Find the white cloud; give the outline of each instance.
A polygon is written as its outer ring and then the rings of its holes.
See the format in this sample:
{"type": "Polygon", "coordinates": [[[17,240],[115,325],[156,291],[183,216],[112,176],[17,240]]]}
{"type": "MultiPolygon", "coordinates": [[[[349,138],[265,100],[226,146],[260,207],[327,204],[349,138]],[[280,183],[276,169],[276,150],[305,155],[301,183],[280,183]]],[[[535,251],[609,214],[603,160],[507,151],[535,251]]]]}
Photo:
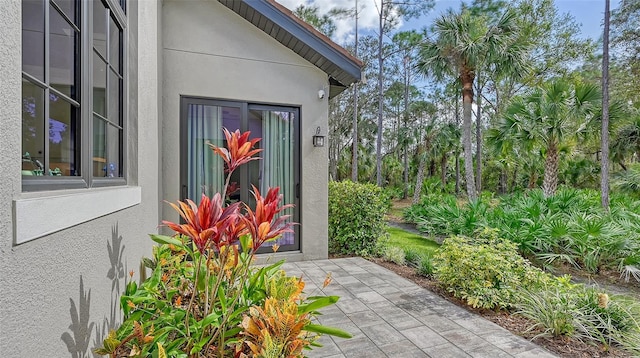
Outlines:
{"type": "MultiPolygon", "coordinates": [[[[312,0],[308,1],[304,0],[275,0],[291,10],[302,4],[317,6],[321,15],[327,13],[332,9],[337,8],[354,9],[356,0],[312,0]]],[[[379,0],[358,0],[359,14],[358,25],[359,31],[377,30],[379,18],[378,17],[379,0]]],[[[352,18],[334,19],[337,29],[333,37],[338,43],[345,44],[353,41],[355,30],[355,20],[352,18]]]]}

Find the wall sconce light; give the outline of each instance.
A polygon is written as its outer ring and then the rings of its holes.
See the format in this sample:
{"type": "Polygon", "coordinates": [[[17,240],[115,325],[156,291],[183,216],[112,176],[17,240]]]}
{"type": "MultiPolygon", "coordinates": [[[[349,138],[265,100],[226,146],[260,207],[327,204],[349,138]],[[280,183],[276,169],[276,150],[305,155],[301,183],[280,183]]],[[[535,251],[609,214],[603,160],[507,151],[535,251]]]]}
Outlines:
{"type": "Polygon", "coordinates": [[[320,132],[321,130],[319,126],[318,126],[315,134],[313,137],[313,146],[316,147],[324,147],[325,140],[325,136],[321,135],[320,132]]]}
{"type": "Polygon", "coordinates": [[[324,89],[320,89],[318,92],[318,98],[322,100],[323,99],[324,99],[326,93],[325,93],[324,89]]]}

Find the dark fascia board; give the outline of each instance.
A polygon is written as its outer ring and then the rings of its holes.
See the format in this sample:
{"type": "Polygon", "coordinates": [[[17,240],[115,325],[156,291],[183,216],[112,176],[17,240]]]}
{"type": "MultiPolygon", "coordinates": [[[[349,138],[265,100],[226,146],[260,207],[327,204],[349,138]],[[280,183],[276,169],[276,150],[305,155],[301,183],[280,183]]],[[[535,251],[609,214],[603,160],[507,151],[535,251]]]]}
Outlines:
{"type": "MultiPolygon", "coordinates": [[[[244,4],[265,17],[299,40],[306,44],[314,51],[334,64],[351,77],[349,83],[340,83],[346,87],[361,79],[361,62],[356,59],[355,61],[339,51],[317,35],[282,11],[268,0],[241,0],[244,4]]],[[[224,0],[218,0],[224,3],[224,0]]]]}

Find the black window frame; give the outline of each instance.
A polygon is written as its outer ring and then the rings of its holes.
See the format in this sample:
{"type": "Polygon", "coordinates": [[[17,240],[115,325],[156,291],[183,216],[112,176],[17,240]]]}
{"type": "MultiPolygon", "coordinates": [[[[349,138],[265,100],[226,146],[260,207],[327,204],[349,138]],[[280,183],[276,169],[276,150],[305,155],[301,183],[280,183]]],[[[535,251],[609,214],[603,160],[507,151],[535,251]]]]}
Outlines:
{"type": "MultiPolygon", "coordinates": [[[[74,0],[76,20],[63,15],[63,19],[74,22],[80,36],[76,39],[77,53],[74,57],[76,90],[77,94],[75,101],[54,88],[49,82],[49,73],[51,69],[49,62],[51,42],[50,38],[49,19],[51,8],[63,14],[62,8],[53,0],[42,0],[44,15],[44,82],[22,70],[22,79],[44,90],[44,128],[47,133],[49,117],[49,94],[61,95],[65,101],[77,106],[77,124],[75,130],[79,131],[79,142],[75,154],[79,161],[80,175],[76,176],[22,176],[22,192],[106,187],[111,186],[122,186],[127,184],[127,157],[125,141],[127,134],[128,115],[127,111],[128,41],[128,20],[124,11],[126,0],[74,0]],[[121,131],[119,142],[119,177],[109,178],[93,176],[92,164],[93,148],[93,76],[92,72],[93,38],[92,18],[94,4],[102,2],[120,30],[120,92],[119,111],[121,131]]],[[[48,159],[44,164],[45,170],[49,169],[49,136],[45,133],[43,138],[45,151],[44,156],[48,159]]]]}

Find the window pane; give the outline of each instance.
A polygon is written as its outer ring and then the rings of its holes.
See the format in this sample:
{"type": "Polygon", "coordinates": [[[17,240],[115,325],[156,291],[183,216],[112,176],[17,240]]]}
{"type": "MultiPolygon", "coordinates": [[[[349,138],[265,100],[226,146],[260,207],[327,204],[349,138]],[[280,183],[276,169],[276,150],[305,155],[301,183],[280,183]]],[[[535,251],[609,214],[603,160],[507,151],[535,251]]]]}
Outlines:
{"type": "Polygon", "coordinates": [[[51,93],[49,100],[50,100],[49,137],[49,167],[53,175],[74,176],[80,175],[80,143],[78,114],[79,110],[70,103],[51,93]]]}
{"type": "Polygon", "coordinates": [[[94,1],[93,6],[93,45],[96,50],[106,59],[106,23],[107,11],[102,2],[100,1],[94,1]]]}
{"type": "Polygon", "coordinates": [[[122,177],[121,164],[121,137],[122,131],[118,128],[112,125],[107,124],[107,154],[106,177],[122,177]]]}
{"type": "MultiPolygon", "coordinates": [[[[260,154],[263,160],[251,162],[260,169],[250,168],[250,176],[258,176],[260,192],[265,195],[270,187],[280,187],[280,192],[283,196],[283,203],[287,204],[294,203],[295,199],[294,152],[295,145],[294,136],[294,126],[295,116],[294,112],[278,111],[263,111],[251,110],[249,120],[250,129],[253,135],[254,128],[260,131],[261,145],[264,150],[260,154]],[[256,118],[256,122],[261,118],[261,128],[257,128],[257,123],[252,126],[252,118],[256,118]],[[252,169],[259,173],[251,173],[252,169]]],[[[281,245],[290,245],[295,243],[294,233],[286,233],[275,241],[265,244],[268,246],[274,243],[281,245]]],[[[281,215],[294,215],[293,208],[288,208],[281,215]]]]}
{"type": "Polygon", "coordinates": [[[92,161],[93,165],[93,177],[105,177],[107,160],[106,159],[106,125],[104,121],[98,117],[94,116],[93,121],[93,157],[92,161]]]}
{"type": "Polygon", "coordinates": [[[122,134],[122,130],[95,116],[93,122],[93,156],[92,160],[93,164],[93,177],[122,177],[121,162],[122,134]]]}
{"type": "Polygon", "coordinates": [[[109,35],[110,50],[109,58],[110,63],[118,73],[121,73],[120,62],[121,55],[120,53],[121,45],[120,47],[121,37],[121,30],[116,24],[113,18],[110,16],[110,37],[109,35]]]}
{"type": "Polygon", "coordinates": [[[119,77],[111,70],[109,70],[109,89],[108,87],[109,95],[109,99],[108,97],[109,104],[108,119],[114,123],[120,125],[121,123],[121,113],[120,109],[121,91],[121,81],[119,77]]]}
{"type": "MultiPolygon", "coordinates": [[[[188,131],[188,160],[187,164],[188,172],[188,197],[199,204],[202,193],[211,196],[222,190],[224,180],[223,175],[224,170],[223,163],[220,157],[213,152],[207,144],[212,143],[219,146],[223,145],[222,126],[222,107],[196,104],[189,104],[187,121],[188,131]]],[[[232,193],[231,197],[235,200],[239,199],[239,193],[232,193]]],[[[240,181],[236,180],[236,186],[240,181]]]]}
{"type": "Polygon", "coordinates": [[[22,0],[22,67],[23,71],[43,81],[44,81],[44,14],[45,9],[43,0],[22,0]]]}
{"type": "Polygon", "coordinates": [[[106,93],[107,71],[107,65],[94,51],[93,56],[93,111],[102,115],[102,116],[106,116],[106,93]]]}
{"type": "Polygon", "coordinates": [[[50,54],[50,83],[52,87],[74,99],[77,99],[76,88],[76,72],[79,66],[75,63],[79,61],[78,50],[76,43],[77,33],[65,19],[52,7],[50,7],[50,44],[49,48],[50,54]]]}
{"type": "Polygon", "coordinates": [[[23,80],[22,85],[22,175],[43,175],[43,168],[45,147],[44,116],[44,90],[34,85],[30,81],[23,80]]]}
{"type": "Polygon", "coordinates": [[[75,7],[76,1],[74,0],[55,0],[54,2],[62,9],[65,14],[73,23],[77,25],[78,23],[76,16],[76,5],[75,7]]]}

